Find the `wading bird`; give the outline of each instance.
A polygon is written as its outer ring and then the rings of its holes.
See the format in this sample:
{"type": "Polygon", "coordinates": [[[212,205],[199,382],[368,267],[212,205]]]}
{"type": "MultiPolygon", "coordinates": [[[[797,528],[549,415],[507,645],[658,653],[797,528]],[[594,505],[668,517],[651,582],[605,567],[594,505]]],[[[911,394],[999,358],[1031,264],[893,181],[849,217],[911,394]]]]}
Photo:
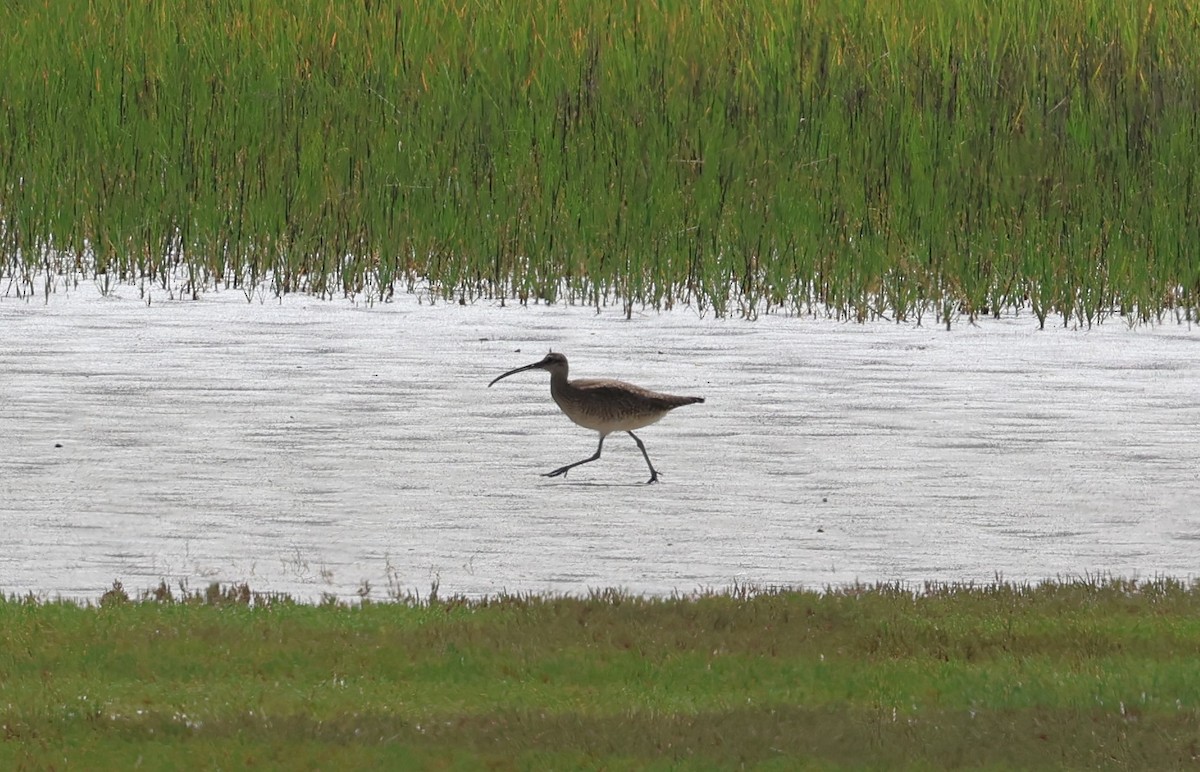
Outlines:
{"type": "Polygon", "coordinates": [[[568,380],[568,360],[563,354],[551,352],[541,361],[506,372],[489,383],[489,388],[503,378],[528,370],[541,369],[550,372],[551,395],[562,412],[576,424],[597,431],[600,436],[598,448],[593,456],[561,467],[544,475],[550,477],[565,475],[571,468],[600,459],[605,437],[614,432],[624,431],[632,437],[643,454],[651,473],[647,484],[657,482],[658,473],[653,466],[643,443],[632,431],[657,422],[672,409],[685,405],[704,402],[704,398],[669,395],[651,391],[622,381],[609,379],[584,379],[568,380]]]}

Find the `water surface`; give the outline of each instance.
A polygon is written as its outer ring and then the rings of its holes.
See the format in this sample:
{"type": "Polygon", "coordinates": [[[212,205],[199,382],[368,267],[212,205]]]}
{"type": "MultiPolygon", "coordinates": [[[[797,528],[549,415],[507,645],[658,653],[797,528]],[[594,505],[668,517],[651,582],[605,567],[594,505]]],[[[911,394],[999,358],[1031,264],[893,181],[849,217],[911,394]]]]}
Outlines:
{"type": "Polygon", "coordinates": [[[687,592],[739,583],[818,586],[853,582],[1034,580],[1095,574],[1193,577],[1200,534],[1200,332],[1175,325],[1129,330],[1118,321],[1091,330],[1039,329],[1029,315],[945,329],[807,318],[703,319],[688,310],[623,317],[620,309],[431,304],[412,295],[372,307],[298,297],[249,303],[239,291],[212,293],[196,301],[143,300],[133,287],[106,298],[87,285],[38,301],[0,298],[0,535],[0,591],[94,599],[116,579],[133,589],[246,581],[256,590],[351,596],[368,582],[373,598],[438,582],[442,593],[572,592],[614,586],[641,593],[687,592]],[[653,487],[633,440],[614,434],[600,459],[553,481],[539,474],[593,454],[597,436],[570,423],[551,402],[546,373],[523,373],[486,388],[495,375],[541,358],[550,347],[569,355],[573,377],[617,377],[663,391],[707,397],[639,433],[663,479],[653,487]]]}

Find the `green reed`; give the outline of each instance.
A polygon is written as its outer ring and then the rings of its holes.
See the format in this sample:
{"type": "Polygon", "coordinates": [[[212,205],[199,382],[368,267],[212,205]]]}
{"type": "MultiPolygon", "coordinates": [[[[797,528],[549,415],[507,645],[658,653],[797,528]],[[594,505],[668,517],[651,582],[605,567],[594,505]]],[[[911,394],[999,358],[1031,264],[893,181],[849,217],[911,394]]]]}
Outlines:
{"type": "Polygon", "coordinates": [[[185,295],[223,286],[381,299],[424,283],[441,296],[664,307],[683,302],[717,314],[785,311],[950,322],[1027,308],[1042,321],[1089,324],[1116,313],[1138,320],[1196,316],[1200,300],[1200,224],[1196,200],[1200,139],[1200,30],[1184,0],[855,3],[845,0],[682,3],[478,0],[470,3],[124,3],[7,4],[0,13],[0,269],[20,294],[34,294],[45,273],[151,285],[185,295]]]}

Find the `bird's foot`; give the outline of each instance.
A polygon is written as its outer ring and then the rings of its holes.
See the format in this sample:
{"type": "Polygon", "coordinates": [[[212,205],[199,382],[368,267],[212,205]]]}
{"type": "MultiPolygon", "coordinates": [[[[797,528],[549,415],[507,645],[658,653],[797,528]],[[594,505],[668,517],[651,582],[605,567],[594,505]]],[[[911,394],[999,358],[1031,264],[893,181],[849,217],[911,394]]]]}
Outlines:
{"type": "Polygon", "coordinates": [[[565,477],[570,468],[569,466],[559,468],[547,473],[544,473],[542,476],[550,477],[551,478],[559,476],[563,476],[565,477]]]}
{"type": "Polygon", "coordinates": [[[651,478],[647,481],[647,485],[657,482],[659,478],[659,474],[656,472],[652,472],[651,478]]]}

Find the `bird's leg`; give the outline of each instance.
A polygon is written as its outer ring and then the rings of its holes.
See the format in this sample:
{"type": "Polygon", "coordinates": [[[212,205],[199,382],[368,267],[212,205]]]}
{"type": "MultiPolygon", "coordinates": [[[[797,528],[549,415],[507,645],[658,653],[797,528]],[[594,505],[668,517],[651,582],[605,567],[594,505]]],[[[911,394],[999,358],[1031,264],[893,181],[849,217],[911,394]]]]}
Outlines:
{"type": "Polygon", "coordinates": [[[597,450],[594,455],[586,459],[563,466],[543,475],[549,477],[564,476],[571,469],[577,466],[597,460],[600,458],[605,435],[601,434],[600,441],[597,450]]]}
{"type": "Polygon", "coordinates": [[[631,430],[628,434],[634,439],[642,453],[646,461],[651,473],[651,477],[647,482],[647,484],[653,483],[658,480],[658,473],[653,466],[643,443],[631,430]]]}

